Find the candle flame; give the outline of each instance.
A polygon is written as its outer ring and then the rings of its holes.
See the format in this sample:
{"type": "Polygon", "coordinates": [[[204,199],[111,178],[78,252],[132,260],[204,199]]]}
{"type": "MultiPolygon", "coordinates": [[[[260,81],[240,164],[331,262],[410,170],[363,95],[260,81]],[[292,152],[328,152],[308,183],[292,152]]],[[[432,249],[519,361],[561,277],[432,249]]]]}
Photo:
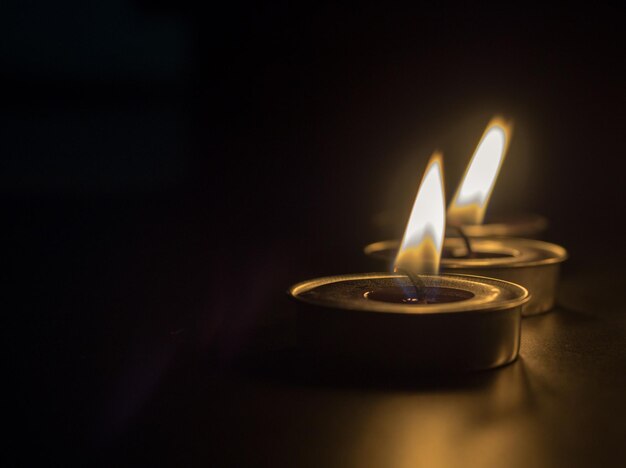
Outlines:
{"type": "Polygon", "coordinates": [[[445,199],[443,183],[442,158],[441,153],[435,152],[431,157],[418,190],[401,245],[394,263],[394,269],[407,271],[416,274],[438,274],[445,227],[445,199]]]}
{"type": "Polygon", "coordinates": [[[497,177],[505,157],[513,126],[497,116],[489,122],[467,168],[461,183],[448,209],[447,220],[450,225],[482,224],[490,197],[497,177]]]}

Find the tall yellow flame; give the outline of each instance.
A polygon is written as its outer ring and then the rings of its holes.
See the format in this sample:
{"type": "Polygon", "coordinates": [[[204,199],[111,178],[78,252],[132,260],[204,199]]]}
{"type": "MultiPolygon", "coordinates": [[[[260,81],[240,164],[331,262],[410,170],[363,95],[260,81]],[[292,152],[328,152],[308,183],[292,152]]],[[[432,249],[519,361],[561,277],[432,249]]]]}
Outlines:
{"type": "Polygon", "coordinates": [[[419,188],[404,235],[403,239],[394,264],[395,270],[403,270],[416,274],[434,274],[438,273],[445,228],[445,199],[443,183],[442,155],[436,151],[431,157],[419,188]]]}
{"type": "Polygon", "coordinates": [[[501,118],[497,117],[490,121],[474,153],[459,187],[447,211],[447,220],[450,225],[458,226],[468,224],[482,224],[491,194],[508,148],[509,141],[512,131],[512,125],[501,118]]]}

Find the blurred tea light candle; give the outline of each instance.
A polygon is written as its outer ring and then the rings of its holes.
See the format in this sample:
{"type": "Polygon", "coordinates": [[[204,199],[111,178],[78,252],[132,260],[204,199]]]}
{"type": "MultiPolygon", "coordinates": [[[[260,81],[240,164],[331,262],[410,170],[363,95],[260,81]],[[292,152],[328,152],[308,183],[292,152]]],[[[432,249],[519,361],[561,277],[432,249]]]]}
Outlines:
{"type": "MultiPolygon", "coordinates": [[[[447,222],[454,229],[448,229],[448,234],[454,235],[456,230],[463,237],[446,237],[441,264],[443,272],[481,275],[511,281],[527,288],[531,294],[531,300],[523,307],[523,315],[534,315],[550,310],[554,305],[560,265],[567,257],[565,249],[556,245],[535,240],[510,238],[490,239],[483,236],[490,234],[510,234],[520,227],[520,223],[495,227],[481,224],[498,174],[505,156],[512,127],[499,118],[495,118],[489,124],[474,154],[463,179],[447,211],[447,222]]],[[[404,249],[404,245],[392,240],[373,243],[365,247],[365,253],[388,263],[404,249]]],[[[530,228],[532,222],[525,227],[530,228]]]]}
{"type": "Polygon", "coordinates": [[[396,250],[394,266],[398,273],[373,273],[333,276],[306,281],[292,286],[287,294],[295,301],[299,324],[299,346],[317,358],[359,369],[370,369],[407,373],[422,370],[445,372],[469,371],[496,367],[512,362],[518,355],[522,306],[528,301],[528,291],[521,286],[502,280],[465,275],[439,275],[439,271],[445,228],[445,202],[441,154],[435,153],[431,158],[419,188],[400,248],[396,250]]]}

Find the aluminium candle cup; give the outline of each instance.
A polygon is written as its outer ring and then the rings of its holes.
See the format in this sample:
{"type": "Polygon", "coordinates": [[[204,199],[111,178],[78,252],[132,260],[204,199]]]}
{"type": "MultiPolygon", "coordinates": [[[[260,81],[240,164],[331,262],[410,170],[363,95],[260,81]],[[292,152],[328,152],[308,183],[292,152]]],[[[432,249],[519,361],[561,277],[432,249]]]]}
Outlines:
{"type": "Polygon", "coordinates": [[[346,364],[349,368],[406,373],[422,370],[437,372],[464,372],[494,368],[510,363],[517,358],[520,342],[521,310],[529,295],[526,289],[518,285],[496,279],[461,275],[419,275],[423,284],[422,293],[431,303],[414,303],[415,288],[406,276],[387,273],[368,273],[319,278],[293,285],[288,293],[297,303],[299,347],[313,356],[332,363],[346,364]]]}
{"type": "MultiPolygon", "coordinates": [[[[500,279],[522,285],[531,293],[531,299],[523,306],[522,316],[531,316],[546,312],[553,308],[561,263],[567,259],[568,255],[565,249],[555,244],[531,239],[509,238],[495,238],[491,239],[471,238],[470,243],[477,258],[468,258],[464,242],[461,238],[446,238],[444,242],[444,254],[441,260],[441,270],[446,273],[478,275],[500,279]]],[[[373,243],[365,247],[364,251],[370,257],[383,261],[388,265],[393,262],[400,242],[393,240],[373,243]]]]}

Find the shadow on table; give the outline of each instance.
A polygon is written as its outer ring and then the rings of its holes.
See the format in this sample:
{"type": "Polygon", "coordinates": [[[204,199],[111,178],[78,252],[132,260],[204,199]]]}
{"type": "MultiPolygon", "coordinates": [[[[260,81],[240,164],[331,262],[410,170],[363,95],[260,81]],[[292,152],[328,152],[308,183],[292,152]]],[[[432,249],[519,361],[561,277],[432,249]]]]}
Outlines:
{"type": "Polygon", "coordinates": [[[346,388],[366,388],[380,390],[406,390],[423,391],[446,390],[478,390],[502,384],[505,379],[521,389],[522,393],[529,393],[528,370],[523,360],[519,359],[511,364],[494,369],[467,373],[450,373],[409,369],[402,371],[392,371],[381,369],[360,367],[351,363],[325,360],[294,348],[267,353],[258,354],[243,361],[238,369],[250,377],[274,382],[315,387],[346,388]]]}

